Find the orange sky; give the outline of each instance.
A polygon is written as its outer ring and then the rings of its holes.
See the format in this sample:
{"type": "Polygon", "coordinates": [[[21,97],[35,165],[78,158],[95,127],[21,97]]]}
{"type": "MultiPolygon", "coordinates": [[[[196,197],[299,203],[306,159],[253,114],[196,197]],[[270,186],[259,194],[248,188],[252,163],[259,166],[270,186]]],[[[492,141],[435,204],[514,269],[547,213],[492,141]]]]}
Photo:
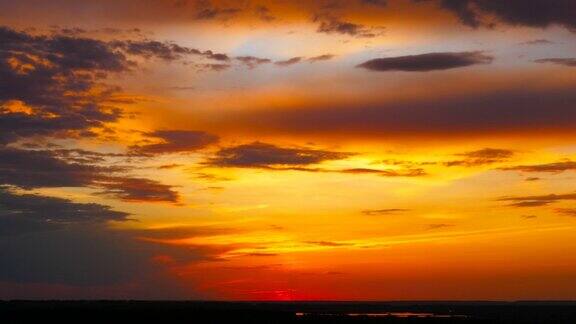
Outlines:
{"type": "Polygon", "coordinates": [[[7,1],[0,0],[0,76],[8,86],[0,91],[0,141],[0,228],[0,262],[8,266],[0,272],[0,298],[89,298],[279,300],[453,300],[576,299],[575,190],[576,55],[575,36],[576,7],[567,0],[554,5],[542,0],[522,6],[518,0],[494,7],[480,0],[464,0],[458,9],[441,0],[267,1],[7,1]],[[547,5],[549,16],[529,16],[524,10],[539,11],[547,5]]]}

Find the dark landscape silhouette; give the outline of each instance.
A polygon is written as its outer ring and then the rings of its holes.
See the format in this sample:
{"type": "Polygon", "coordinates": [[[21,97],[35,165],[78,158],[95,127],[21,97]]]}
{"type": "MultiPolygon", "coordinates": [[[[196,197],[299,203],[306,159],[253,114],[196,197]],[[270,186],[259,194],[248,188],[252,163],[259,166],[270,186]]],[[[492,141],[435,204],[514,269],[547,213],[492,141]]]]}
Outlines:
{"type": "Polygon", "coordinates": [[[170,301],[6,301],[0,303],[0,315],[4,324],[31,323],[528,323],[576,323],[576,302],[202,302],[170,301]]]}

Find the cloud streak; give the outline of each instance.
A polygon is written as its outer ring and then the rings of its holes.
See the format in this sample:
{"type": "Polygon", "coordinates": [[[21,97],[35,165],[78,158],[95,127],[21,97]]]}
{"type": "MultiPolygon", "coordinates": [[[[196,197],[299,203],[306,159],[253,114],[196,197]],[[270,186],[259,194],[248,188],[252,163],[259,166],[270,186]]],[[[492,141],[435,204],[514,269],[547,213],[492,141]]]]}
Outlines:
{"type": "Polygon", "coordinates": [[[187,153],[197,151],[216,143],[219,141],[218,136],[201,131],[175,130],[160,130],[144,134],[149,137],[161,140],[160,143],[131,146],[131,150],[137,154],[152,154],[187,153]]]}
{"type": "Polygon", "coordinates": [[[352,155],[351,153],[337,152],[304,148],[295,148],[281,147],[272,144],[257,142],[232,147],[224,148],[217,152],[214,157],[208,160],[207,164],[211,166],[228,167],[259,168],[284,167],[287,166],[303,166],[317,164],[326,161],[344,159],[352,155]]]}
{"type": "Polygon", "coordinates": [[[562,66],[571,67],[576,67],[576,58],[543,58],[545,59],[539,59],[534,61],[537,63],[548,63],[562,66]]]}
{"type": "Polygon", "coordinates": [[[569,201],[576,200],[576,193],[569,193],[567,194],[559,194],[539,195],[531,196],[509,197],[505,197],[498,199],[498,201],[511,202],[509,206],[516,207],[535,207],[546,206],[555,203],[563,201],[569,201]]]}
{"type": "Polygon", "coordinates": [[[491,63],[494,58],[479,51],[473,52],[440,52],[394,57],[373,59],[357,65],[358,68],[363,68],[368,70],[381,72],[390,71],[417,72],[424,72],[453,69],[466,67],[474,65],[491,63]]]}
{"type": "Polygon", "coordinates": [[[464,157],[464,159],[445,162],[444,165],[451,167],[452,166],[459,166],[472,167],[492,164],[497,163],[504,162],[514,156],[515,152],[511,150],[504,149],[484,148],[485,149],[458,154],[458,156],[464,157]]]}
{"type": "Polygon", "coordinates": [[[360,38],[372,38],[378,36],[382,34],[382,28],[375,28],[342,20],[332,17],[317,17],[313,20],[319,23],[317,30],[318,33],[333,34],[337,34],[360,38]]]}
{"type": "Polygon", "coordinates": [[[553,173],[559,173],[567,171],[572,171],[576,170],[576,162],[570,161],[561,161],[563,162],[548,163],[542,164],[526,165],[522,165],[514,166],[510,167],[500,168],[500,170],[509,171],[532,172],[553,173]]]}
{"type": "Polygon", "coordinates": [[[296,64],[301,62],[303,58],[301,57],[293,57],[291,58],[286,60],[282,60],[274,62],[274,64],[280,67],[284,67],[296,64]]]}
{"type": "Polygon", "coordinates": [[[394,214],[403,213],[409,211],[410,211],[410,209],[396,208],[388,208],[386,209],[370,209],[364,210],[363,209],[362,214],[369,216],[394,215],[394,214]]]}
{"type": "Polygon", "coordinates": [[[179,194],[173,188],[173,186],[167,185],[151,179],[124,177],[108,177],[96,181],[95,185],[105,189],[97,194],[108,195],[129,202],[168,202],[175,203],[179,202],[180,198],[179,194]]]}

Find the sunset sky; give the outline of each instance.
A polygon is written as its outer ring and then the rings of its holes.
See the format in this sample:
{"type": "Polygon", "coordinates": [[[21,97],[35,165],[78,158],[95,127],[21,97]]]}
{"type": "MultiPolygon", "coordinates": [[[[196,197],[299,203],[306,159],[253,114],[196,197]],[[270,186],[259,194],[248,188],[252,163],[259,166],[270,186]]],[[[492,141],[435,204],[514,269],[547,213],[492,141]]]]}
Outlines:
{"type": "Polygon", "coordinates": [[[197,0],[0,0],[0,298],[274,300],[461,300],[576,299],[576,0],[197,0]]]}

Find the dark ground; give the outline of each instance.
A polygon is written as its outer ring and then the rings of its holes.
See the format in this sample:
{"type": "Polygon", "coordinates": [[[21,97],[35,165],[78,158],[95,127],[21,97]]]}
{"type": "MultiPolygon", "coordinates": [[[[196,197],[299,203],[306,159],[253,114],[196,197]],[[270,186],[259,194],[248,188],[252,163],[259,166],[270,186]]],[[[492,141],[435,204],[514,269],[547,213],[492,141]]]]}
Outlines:
{"type": "Polygon", "coordinates": [[[160,301],[8,301],[0,303],[0,324],[25,323],[76,323],[80,324],[101,323],[226,323],[407,323],[520,323],[565,324],[576,323],[576,302],[389,302],[254,302],[182,302],[160,301]],[[415,318],[347,316],[351,313],[389,313],[430,313],[444,317],[415,318]],[[298,317],[296,313],[305,313],[298,317]]]}

